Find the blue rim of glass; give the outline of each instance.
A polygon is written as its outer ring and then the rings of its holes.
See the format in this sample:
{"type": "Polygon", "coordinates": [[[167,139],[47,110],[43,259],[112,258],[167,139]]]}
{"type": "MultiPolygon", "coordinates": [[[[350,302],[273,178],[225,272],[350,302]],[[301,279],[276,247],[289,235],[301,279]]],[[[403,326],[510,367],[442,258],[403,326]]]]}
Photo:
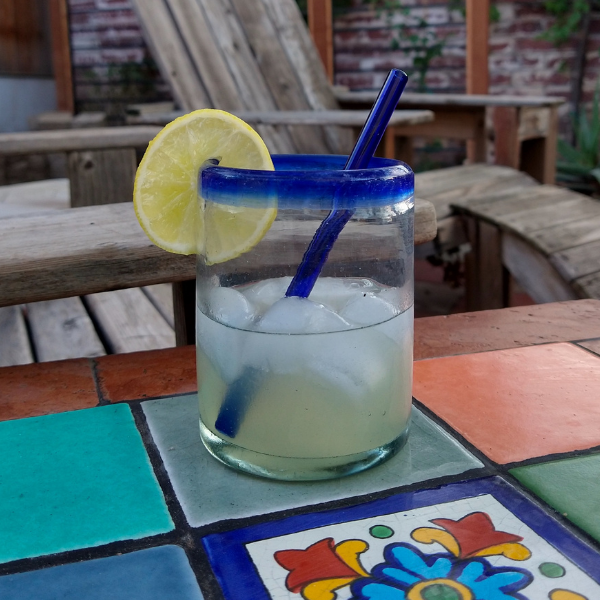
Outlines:
{"type": "Polygon", "coordinates": [[[237,169],[213,166],[201,169],[199,176],[199,190],[203,199],[212,202],[234,206],[257,208],[276,206],[282,209],[310,209],[329,210],[335,208],[353,209],[382,207],[404,202],[412,206],[414,189],[414,175],[410,167],[399,161],[382,158],[372,158],[367,169],[343,170],[348,156],[334,155],[272,155],[275,171],[237,169]]]}

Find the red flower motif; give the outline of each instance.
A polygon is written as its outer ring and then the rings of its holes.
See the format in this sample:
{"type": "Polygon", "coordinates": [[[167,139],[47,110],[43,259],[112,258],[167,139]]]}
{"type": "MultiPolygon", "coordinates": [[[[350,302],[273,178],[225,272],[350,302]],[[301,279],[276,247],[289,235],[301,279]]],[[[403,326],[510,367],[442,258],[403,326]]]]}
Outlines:
{"type": "Polygon", "coordinates": [[[459,557],[464,558],[471,556],[484,549],[503,544],[519,542],[524,539],[520,536],[495,530],[493,523],[487,513],[477,512],[472,513],[457,521],[441,518],[431,520],[431,522],[441,527],[450,533],[458,543],[460,550],[459,557]]]}
{"type": "Polygon", "coordinates": [[[278,564],[290,572],[286,579],[286,587],[291,591],[297,593],[310,583],[321,580],[343,578],[356,578],[362,575],[349,567],[336,553],[333,538],[325,538],[303,550],[284,550],[275,552],[274,557],[278,564]]]}

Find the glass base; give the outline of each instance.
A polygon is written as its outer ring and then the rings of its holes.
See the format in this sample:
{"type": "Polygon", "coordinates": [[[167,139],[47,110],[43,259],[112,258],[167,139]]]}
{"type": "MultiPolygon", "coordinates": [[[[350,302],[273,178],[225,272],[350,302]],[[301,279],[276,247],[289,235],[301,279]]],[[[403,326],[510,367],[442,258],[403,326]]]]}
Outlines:
{"type": "Polygon", "coordinates": [[[408,437],[409,425],[400,436],[385,445],[363,452],[343,456],[320,458],[300,458],[282,457],[256,452],[236,445],[217,436],[200,421],[200,437],[210,454],[229,467],[255,475],[273,479],[293,481],[305,481],[331,479],[351,475],[365,470],[381,463],[390,458],[400,450],[406,442],[408,437]]]}

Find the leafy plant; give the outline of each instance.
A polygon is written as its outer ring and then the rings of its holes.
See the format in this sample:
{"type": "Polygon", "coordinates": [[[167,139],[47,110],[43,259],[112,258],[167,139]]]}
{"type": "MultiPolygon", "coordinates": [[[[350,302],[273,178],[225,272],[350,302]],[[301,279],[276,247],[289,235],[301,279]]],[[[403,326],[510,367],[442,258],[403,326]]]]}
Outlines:
{"type": "Polygon", "coordinates": [[[585,110],[581,110],[573,119],[573,125],[576,141],[574,146],[560,139],[558,141],[558,148],[561,159],[557,162],[558,180],[564,183],[569,188],[591,195],[598,195],[600,191],[600,86],[597,86],[592,105],[591,114],[589,118],[585,110]]]}
{"type": "Polygon", "coordinates": [[[545,0],[544,5],[547,12],[556,18],[553,24],[540,37],[552,43],[557,47],[569,41],[572,35],[578,32],[580,25],[586,14],[593,8],[591,0],[545,0]]]}

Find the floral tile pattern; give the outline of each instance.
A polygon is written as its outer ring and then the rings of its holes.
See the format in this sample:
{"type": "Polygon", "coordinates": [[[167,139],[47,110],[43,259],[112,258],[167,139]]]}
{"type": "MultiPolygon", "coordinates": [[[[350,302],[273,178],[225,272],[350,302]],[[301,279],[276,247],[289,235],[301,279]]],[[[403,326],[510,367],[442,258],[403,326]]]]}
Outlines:
{"type": "Polygon", "coordinates": [[[404,494],[350,508],[294,517],[221,534],[208,535],[203,541],[212,565],[227,600],[252,599],[357,600],[591,600],[600,597],[600,556],[501,479],[490,478],[404,494]]]}

